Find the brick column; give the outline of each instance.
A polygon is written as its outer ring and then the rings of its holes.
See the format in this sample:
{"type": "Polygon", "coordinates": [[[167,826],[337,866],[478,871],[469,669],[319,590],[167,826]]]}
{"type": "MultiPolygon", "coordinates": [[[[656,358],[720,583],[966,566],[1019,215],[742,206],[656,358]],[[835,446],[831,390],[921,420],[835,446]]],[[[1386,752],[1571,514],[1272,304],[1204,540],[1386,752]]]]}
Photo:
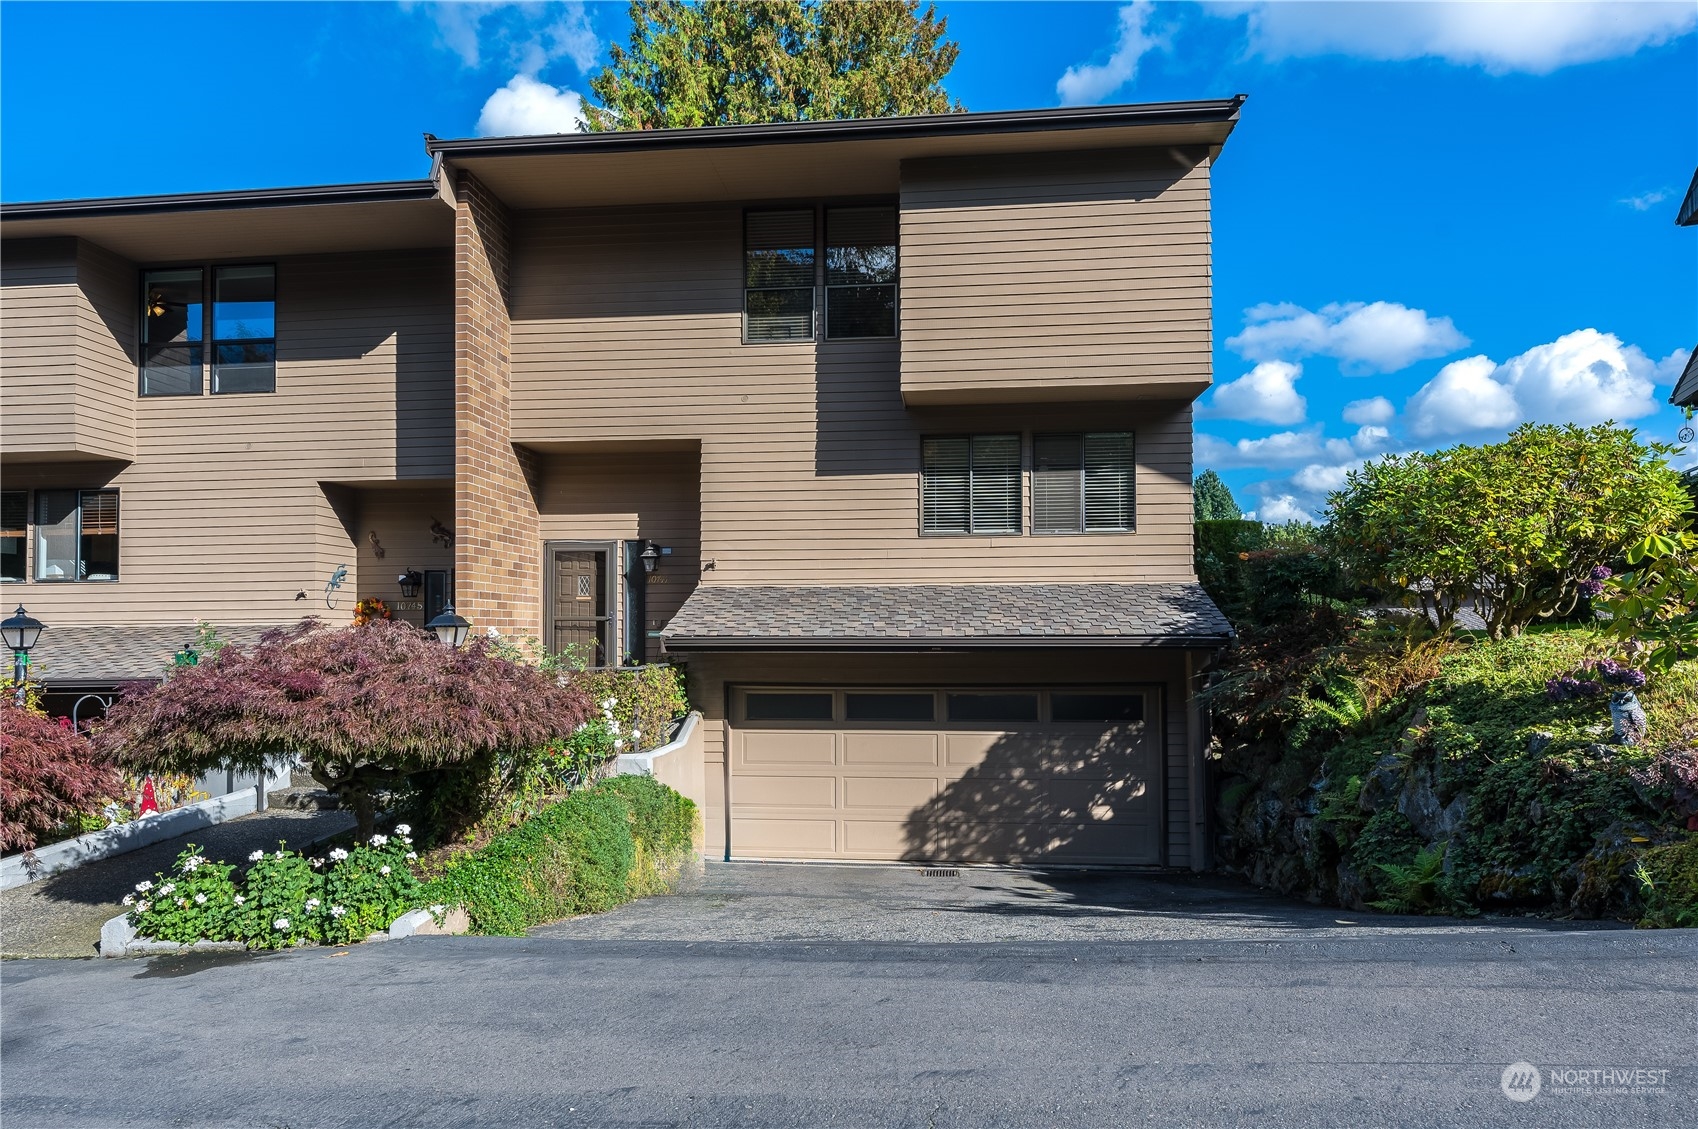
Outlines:
{"type": "Polygon", "coordinates": [[[509,215],[504,205],[470,173],[460,172],[456,183],[455,320],[455,526],[456,608],[481,633],[491,625],[504,634],[536,634],[541,616],[541,561],[540,526],[529,460],[512,446],[510,424],[509,215]]]}

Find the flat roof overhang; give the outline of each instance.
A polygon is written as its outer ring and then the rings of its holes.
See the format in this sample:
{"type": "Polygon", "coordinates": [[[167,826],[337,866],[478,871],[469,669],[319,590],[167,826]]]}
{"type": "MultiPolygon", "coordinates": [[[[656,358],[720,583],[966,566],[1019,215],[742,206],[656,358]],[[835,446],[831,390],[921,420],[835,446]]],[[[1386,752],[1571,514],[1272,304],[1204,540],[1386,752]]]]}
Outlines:
{"type": "Polygon", "coordinates": [[[382,183],[0,204],[0,238],[7,240],[74,237],[88,240],[134,262],[167,262],[408,249],[452,246],[454,234],[453,208],[439,195],[434,179],[382,183]]]}
{"type": "Polygon", "coordinates": [[[510,207],[520,210],[808,197],[849,197],[898,193],[902,161],[938,157],[1034,154],[1062,151],[1163,148],[1219,150],[1235,126],[1244,96],[1229,99],[1009,112],[483,139],[429,140],[426,147],[435,158],[474,174],[510,207]]]}

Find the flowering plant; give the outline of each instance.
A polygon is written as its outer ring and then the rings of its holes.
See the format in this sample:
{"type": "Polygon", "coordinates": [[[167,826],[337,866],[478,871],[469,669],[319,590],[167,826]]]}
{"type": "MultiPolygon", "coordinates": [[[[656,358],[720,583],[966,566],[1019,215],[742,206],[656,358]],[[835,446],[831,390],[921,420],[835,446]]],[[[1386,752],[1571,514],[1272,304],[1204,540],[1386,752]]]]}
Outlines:
{"type": "Polygon", "coordinates": [[[408,824],[398,824],[391,836],[373,835],[368,842],[343,853],[323,878],[323,904],[318,911],[322,939],[328,943],[343,944],[360,941],[373,932],[387,928],[397,917],[418,904],[419,884],[411,868],[416,859],[408,824]]]}
{"type": "Polygon", "coordinates": [[[1547,681],[1545,691],[1548,700],[1556,702],[1595,697],[1621,690],[1643,688],[1648,678],[1643,671],[1607,658],[1600,661],[1585,663],[1573,672],[1547,681]]]}
{"type": "Polygon", "coordinates": [[[233,939],[242,913],[241,899],[232,876],[233,865],[212,861],[199,854],[196,846],[190,843],[177,859],[169,875],[156,875],[156,880],[137,883],[134,892],[123,899],[138,934],[160,940],[188,943],[202,939],[233,939]]]}
{"type": "Polygon", "coordinates": [[[392,618],[391,610],[382,599],[375,597],[367,597],[358,601],[354,607],[353,625],[358,626],[364,626],[376,620],[388,620],[392,618]]]}

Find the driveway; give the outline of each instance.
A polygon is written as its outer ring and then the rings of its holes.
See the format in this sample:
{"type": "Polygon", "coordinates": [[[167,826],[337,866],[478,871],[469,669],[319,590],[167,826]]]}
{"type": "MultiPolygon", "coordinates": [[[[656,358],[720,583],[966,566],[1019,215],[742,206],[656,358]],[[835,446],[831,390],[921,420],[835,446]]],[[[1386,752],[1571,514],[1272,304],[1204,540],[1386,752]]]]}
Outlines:
{"type": "Polygon", "coordinates": [[[1484,936],[1623,928],[1613,922],[1556,923],[1533,919],[1399,917],[1308,905],[1227,879],[1176,872],[1115,872],[963,867],[931,871],[909,866],[714,862],[696,884],[678,895],[630,903],[606,914],[575,919],[531,931],[536,937],[613,940],[890,942],[899,943],[1269,940],[1391,934],[1425,937],[1447,935],[1484,936]]]}

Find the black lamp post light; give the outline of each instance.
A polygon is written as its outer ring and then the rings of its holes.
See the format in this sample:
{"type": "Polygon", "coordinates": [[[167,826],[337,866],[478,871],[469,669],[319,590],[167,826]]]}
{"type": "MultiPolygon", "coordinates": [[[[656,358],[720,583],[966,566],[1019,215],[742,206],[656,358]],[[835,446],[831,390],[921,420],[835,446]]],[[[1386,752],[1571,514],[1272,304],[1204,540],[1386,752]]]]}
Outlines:
{"type": "Polygon", "coordinates": [[[446,605],[441,613],[426,624],[426,629],[435,632],[439,640],[445,645],[456,648],[463,645],[472,623],[456,613],[452,603],[446,605]]]}
{"type": "Polygon", "coordinates": [[[34,648],[46,626],[29,615],[21,603],[12,616],[0,622],[0,638],[13,651],[14,665],[13,677],[16,689],[16,697],[19,704],[25,701],[25,686],[28,674],[29,651],[34,648]]]}

